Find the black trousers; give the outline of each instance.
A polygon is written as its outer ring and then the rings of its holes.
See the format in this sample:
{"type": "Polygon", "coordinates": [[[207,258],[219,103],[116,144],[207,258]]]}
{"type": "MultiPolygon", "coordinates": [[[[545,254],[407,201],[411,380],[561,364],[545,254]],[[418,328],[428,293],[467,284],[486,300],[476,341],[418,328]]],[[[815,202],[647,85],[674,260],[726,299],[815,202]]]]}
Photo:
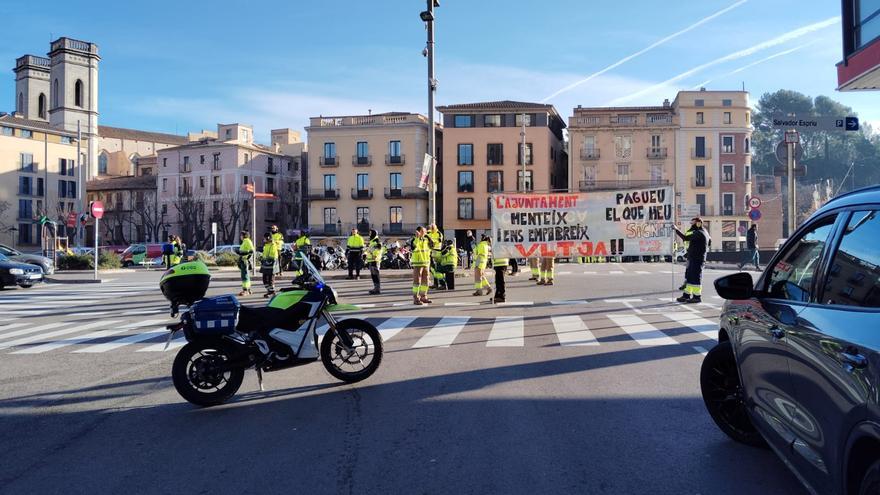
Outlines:
{"type": "Polygon", "coordinates": [[[378,263],[374,262],[369,262],[368,265],[370,272],[372,281],[376,290],[380,290],[380,268],[378,263]]]}
{"type": "Polygon", "coordinates": [[[441,266],[441,271],[444,275],[444,279],[446,286],[447,290],[455,290],[455,275],[454,266],[446,265],[441,266]]]}
{"type": "Polygon", "coordinates": [[[465,268],[470,269],[472,268],[473,260],[473,252],[471,251],[466,251],[465,254],[466,254],[467,262],[465,268]]]}
{"type": "Polygon", "coordinates": [[[271,268],[266,269],[266,268],[261,269],[262,277],[262,281],[268,293],[275,293],[274,280],[275,278],[274,269],[270,267],[271,268]]]}
{"type": "Polygon", "coordinates": [[[495,273],[495,299],[504,299],[506,294],[505,275],[508,266],[501,266],[499,267],[494,267],[495,273]]]}
{"type": "Polygon", "coordinates": [[[358,250],[350,250],[348,254],[348,276],[351,277],[354,275],[359,277],[362,266],[363,261],[362,256],[362,251],[358,250]]]}
{"type": "Polygon", "coordinates": [[[510,258],[509,263],[509,267],[510,265],[512,270],[511,273],[516,275],[519,271],[518,260],[515,258],[510,258]]]}

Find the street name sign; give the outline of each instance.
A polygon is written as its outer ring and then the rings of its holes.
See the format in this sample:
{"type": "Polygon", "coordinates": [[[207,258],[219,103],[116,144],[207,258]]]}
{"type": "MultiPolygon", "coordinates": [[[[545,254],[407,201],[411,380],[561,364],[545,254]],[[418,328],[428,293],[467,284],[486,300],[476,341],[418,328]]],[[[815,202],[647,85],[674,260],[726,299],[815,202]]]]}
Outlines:
{"type": "Polygon", "coordinates": [[[771,120],[772,127],[780,129],[791,129],[800,131],[807,130],[836,131],[859,131],[859,121],[857,117],[811,117],[785,116],[783,117],[773,117],[771,120]]]}

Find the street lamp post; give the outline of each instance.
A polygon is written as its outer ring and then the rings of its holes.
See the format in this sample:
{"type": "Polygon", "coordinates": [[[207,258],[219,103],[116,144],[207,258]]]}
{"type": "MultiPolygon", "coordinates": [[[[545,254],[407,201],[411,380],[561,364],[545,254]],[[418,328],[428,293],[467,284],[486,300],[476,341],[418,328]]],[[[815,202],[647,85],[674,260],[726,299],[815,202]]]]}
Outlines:
{"type": "Polygon", "coordinates": [[[434,73],[434,8],[439,6],[439,0],[427,0],[427,10],[420,13],[421,20],[425,22],[427,31],[426,55],[428,63],[428,118],[429,124],[428,145],[431,158],[429,192],[429,224],[436,224],[436,191],[437,187],[436,176],[436,135],[434,119],[434,100],[437,84],[434,73]]]}

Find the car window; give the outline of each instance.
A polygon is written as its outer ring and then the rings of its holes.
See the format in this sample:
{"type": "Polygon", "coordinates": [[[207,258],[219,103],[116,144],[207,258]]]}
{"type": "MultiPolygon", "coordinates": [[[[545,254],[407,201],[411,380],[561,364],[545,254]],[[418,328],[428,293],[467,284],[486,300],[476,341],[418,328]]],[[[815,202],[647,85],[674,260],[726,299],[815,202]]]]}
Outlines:
{"type": "Polygon", "coordinates": [[[4,255],[5,256],[13,256],[17,254],[10,249],[2,246],[0,246],[0,254],[4,255]]]}
{"type": "Polygon", "coordinates": [[[854,212],[844,232],[838,249],[834,256],[825,285],[822,299],[825,304],[838,304],[862,307],[880,308],[880,244],[880,210],[854,212]]]}
{"type": "Polygon", "coordinates": [[[793,244],[788,246],[786,252],[773,267],[770,274],[767,289],[768,297],[773,298],[805,302],[810,300],[812,280],[829,235],[833,227],[835,216],[830,216],[822,219],[803,235],[793,244]]]}

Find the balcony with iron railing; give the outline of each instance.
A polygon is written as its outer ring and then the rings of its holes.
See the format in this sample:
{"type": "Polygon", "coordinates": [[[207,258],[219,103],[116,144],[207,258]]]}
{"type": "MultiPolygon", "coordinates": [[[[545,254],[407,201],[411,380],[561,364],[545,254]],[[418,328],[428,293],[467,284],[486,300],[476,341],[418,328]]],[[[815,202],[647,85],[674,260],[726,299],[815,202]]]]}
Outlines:
{"type": "Polygon", "coordinates": [[[383,235],[401,235],[408,236],[413,234],[415,230],[419,225],[411,223],[389,223],[387,224],[382,224],[382,228],[381,230],[383,235]]]}
{"type": "Polygon", "coordinates": [[[179,172],[182,173],[188,173],[192,172],[192,165],[188,163],[183,163],[179,165],[179,172]]]}
{"type": "Polygon", "coordinates": [[[692,177],[691,184],[692,188],[702,189],[703,188],[712,188],[712,177],[692,177]]]}
{"type": "Polygon", "coordinates": [[[610,116],[610,124],[613,126],[634,126],[638,125],[638,115],[618,115],[616,116],[610,116]]]}
{"type": "Polygon", "coordinates": [[[618,180],[580,180],[578,183],[578,190],[582,192],[591,191],[598,191],[624,189],[641,189],[653,187],[661,187],[669,185],[669,180],[641,180],[622,179],[618,180]]]}
{"type": "Polygon", "coordinates": [[[646,119],[646,124],[651,125],[669,125],[673,123],[673,119],[671,114],[647,114],[646,119]]]}
{"type": "Polygon", "coordinates": [[[397,155],[385,154],[385,165],[405,165],[405,155],[401,154],[397,155]]]}
{"type": "Polygon", "coordinates": [[[319,160],[319,165],[323,167],[336,167],[338,166],[337,159],[336,157],[326,157],[322,156],[319,160]]]}
{"type": "Polygon", "coordinates": [[[308,190],[307,194],[308,200],[334,200],[339,199],[339,189],[321,189],[313,188],[308,190]]]}
{"type": "Polygon", "coordinates": [[[401,188],[384,188],[384,197],[387,199],[427,199],[428,195],[428,191],[417,187],[405,187],[401,188]]]}
{"type": "Polygon", "coordinates": [[[368,200],[373,198],[373,188],[361,189],[351,188],[351,198],[358,200],[368,200]]]}
{"type": "Polygon", "coordinates": [[[667,148],[663,147],[649,147],[646,154],[647,158],[652,159],[666,159],[668,155],[667,154],[667,148]]]}
{"type": "Polygon", "coordinates": [[[221,171],[222,169],[222,164],[219,162],[216,162],[212,163],[212,170],[215,171],[221,171]]]}
{"type": "Polygon", "coordinates": [[[273,164],[269,164],[271,165],[267,165],[266,172],[267,174],[272,175],[276,175],[278,172],[278,167],[273,164]]]}
{"type": "Polygon", "coordinates": [[[691,159],[708,159],[712,157],[712,148],[707,148],[700,150],[695,148],[691,148],[691,159]]]}
{"type": "Polygon", "coordinates": [[[352,158],[352,166],[372,166],[372,155],[363,156],[354,155],[352,158]]]}
{"type": "Polygon", "coordinates": [[[600,148],[582,148],[579,155],[581,160],[598,160],[600,157],[600,148]]]}

